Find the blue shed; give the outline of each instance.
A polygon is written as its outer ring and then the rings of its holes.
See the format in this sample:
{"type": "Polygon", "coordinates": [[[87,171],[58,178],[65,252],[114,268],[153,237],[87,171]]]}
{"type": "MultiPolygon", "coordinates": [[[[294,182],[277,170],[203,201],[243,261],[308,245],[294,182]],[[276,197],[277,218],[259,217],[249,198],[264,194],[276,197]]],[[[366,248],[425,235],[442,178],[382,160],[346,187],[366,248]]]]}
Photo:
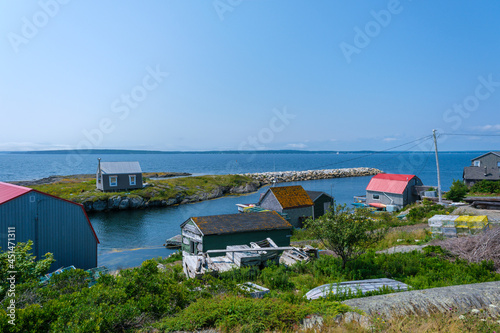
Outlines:
{"type": "Polygon", "coordinates": [[[29,188],[0,182],[0,250],[5,252],[8,248],[8,233],[13,233],[15,237],[9,240],[16,243],[32,240],[33,244],[32,252],[38,259],[48,252],[54,254],[55,261],[51,268],[52,270],[62,267],[73,265],[78,268],[87,269],[97,267],[97,249],[99,241],[88,217],[82,205],[66,200],[29,188]]]}

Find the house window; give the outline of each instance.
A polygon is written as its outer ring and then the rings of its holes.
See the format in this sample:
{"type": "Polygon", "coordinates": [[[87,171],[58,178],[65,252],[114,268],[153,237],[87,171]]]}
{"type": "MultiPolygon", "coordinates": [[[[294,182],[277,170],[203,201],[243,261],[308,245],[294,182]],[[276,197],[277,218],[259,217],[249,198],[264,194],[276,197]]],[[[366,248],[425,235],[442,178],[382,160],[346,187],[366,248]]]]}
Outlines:
{"type": "Polygon", "coordinates": [[[110,176],[109,178],[110,186],[117,186],[117,176],[110,176]]]}
{"type": "Polygon", "coordinates": [[[497,167],[500,168],[500,162],[497,162],[497,167]]]}
{"type": "Polygon", "coordinates": [[[474,166],[479,167],[480,165],[480,161],[478,160],[476,161],[474,161],[474,166]]]}
{"type": "Polygon", "coordinates": [[[380,198],[378,194],[373,194],[373,199],[375,200],[379,200],[380,198]]]}
{"type": "Polygon", "coordinates": [[[129,184],[132,185],[136,185],[136,175],[129,175],[129,184]]]}

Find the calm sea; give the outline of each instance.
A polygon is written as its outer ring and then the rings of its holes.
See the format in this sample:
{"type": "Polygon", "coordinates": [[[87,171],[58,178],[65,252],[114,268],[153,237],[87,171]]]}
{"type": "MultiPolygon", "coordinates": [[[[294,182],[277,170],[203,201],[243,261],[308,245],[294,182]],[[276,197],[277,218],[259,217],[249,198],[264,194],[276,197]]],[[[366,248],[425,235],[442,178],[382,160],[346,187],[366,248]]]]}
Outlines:
{"type": "MultiPolygon", "coordinates": [[[[188,154],[16,154],[0,153],[0,181],[28,180],[37,179],[53,175],[89,174],[95,172],[98,156],[104,161],[139,161],[144,172],[171,171],[198,174],[220,174],[235,173],[357,167],[375,167],[389,173],[415,174],[427,185],[437,186],[436,160],[433,153],[385,153],[341,152],[337,153],[293,153],[205,154],[196,153],[188,154]]],[[[267,188],[261,188],[258,193],[236,197],[226,197],[198,203],[158,209],[93,214],[89,216],[99,238],[99,264],[107,266],[112,269],[136,266],[146,259],[159,256],[167,256],[174,251],[161,247],[166,239],[180,233],[179,225],[191,216],[237,213],[235,204],[256,202],[261,194],[267,188]]],[[[289,185],[300,184],[307,190],[317,190],[333,194],[337,202],[351,204],[353,196],[362,194],[371,177],[357,177],[288,183],[289,185]]],[[[470,165],[470,160],[484,152],[445,152],[439,154],[442,188],[446,191],[454,179],[462,179],[463,167],[470,165]]]]}

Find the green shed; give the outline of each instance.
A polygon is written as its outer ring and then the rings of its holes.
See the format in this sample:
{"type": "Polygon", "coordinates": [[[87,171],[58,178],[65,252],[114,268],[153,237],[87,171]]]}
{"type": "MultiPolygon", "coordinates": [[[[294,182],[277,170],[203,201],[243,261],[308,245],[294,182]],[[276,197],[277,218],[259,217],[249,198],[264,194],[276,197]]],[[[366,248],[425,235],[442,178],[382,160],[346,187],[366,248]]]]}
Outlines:
{"type": "Polygon", "coordinates": [[[264,212],[241,214],[242,213],[208,216],[192,217],[181,224],[182,244],[182,251],[188,254],[196,254],[200,252],[217,249],[224,249],[228,246],[233,245],[241,245],[259,241],[270,238],[280,247],[289,246],[293,226],[277,213],[273,212],[264,212]]]}

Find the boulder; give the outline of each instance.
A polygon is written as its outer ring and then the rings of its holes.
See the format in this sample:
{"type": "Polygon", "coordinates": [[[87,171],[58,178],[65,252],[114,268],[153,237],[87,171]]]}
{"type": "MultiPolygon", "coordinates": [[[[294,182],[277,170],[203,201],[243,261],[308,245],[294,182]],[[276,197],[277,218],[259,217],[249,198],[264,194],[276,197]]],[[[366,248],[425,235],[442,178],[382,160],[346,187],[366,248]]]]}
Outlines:
{"type": "Polygon", "coordinates": [[[120,201],[119,208],[121,210],[128,209],[130,205],[130,199],[128,198],[124,198],[124,199],[120,201]]]}
{"type": "Polygon", "coordinates": [[[97,201],[93,202],[92,207],[94,211],[102,211],[106,210],[108,205],[107,202],[108,201],[100,200],[95,200],[97,201]]]}
{"type": "Polygon", "coordinates": [[[121,200],[121,196],[113,196],[108,199],[108,209],[118,209],[121,200]]]}
{"type": "Polygon", "coordinates": [[[131,199],[130,197],[130,202],[129,207],[133,209],[136,209],[142,206],[144,201],[141,197],[132,197],[131,199]]]}

